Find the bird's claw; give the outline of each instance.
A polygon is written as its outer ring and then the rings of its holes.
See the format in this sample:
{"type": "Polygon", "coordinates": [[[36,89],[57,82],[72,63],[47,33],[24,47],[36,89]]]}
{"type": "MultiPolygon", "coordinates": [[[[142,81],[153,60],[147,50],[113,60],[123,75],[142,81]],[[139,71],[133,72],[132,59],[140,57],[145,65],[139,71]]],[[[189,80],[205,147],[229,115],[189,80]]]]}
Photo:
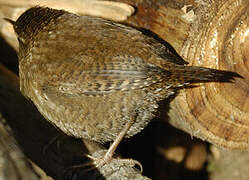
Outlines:
{"type": "MultiPolygon", "coordinates": [[[[97,158],[90,155],[87,155],[87,157],[91,159],[92,161],[93,159],[93,164],[94,164],[96,168],[100,168],[111,161],[112,161],[112,157],[106,156],[103,158],[97,158]]],[[[143,172],[143,167],[141,163],[139,161],[131,159],[122,159],[118,158],[113,160],[118,161],[122,163],[123,164],[128,164],[132,167],[135,167],[133,166],[138,165],[141,173],[143,172]]]]}

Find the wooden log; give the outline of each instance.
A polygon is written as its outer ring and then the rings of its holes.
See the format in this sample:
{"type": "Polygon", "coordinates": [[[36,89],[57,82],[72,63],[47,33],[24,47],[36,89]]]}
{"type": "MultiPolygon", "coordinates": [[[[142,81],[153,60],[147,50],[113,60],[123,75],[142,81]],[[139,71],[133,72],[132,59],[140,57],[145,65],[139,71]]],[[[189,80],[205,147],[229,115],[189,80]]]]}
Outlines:
{"type": "Polygon", "coordinates": [[[175,0],[169,1],[139,1],[123,0],[138,8],[136,15],[129,18],[128,22],[136,26],[147,28],[157,34],[166,41],[170,42],[179,54],[191,65],[207,67],[238,72],[245,79],[237,79],[232,83],[211,83],[199,84],[194,88],[182,90],[171,103],[168,115],[170,119],[164,118],[172,125],[183,130],[192,136],[202,139],[223,148],[230,149],[249,150],[249,133],[248,129],[249,119],[249,104],[247,100],[247,95],[249,92],[249,65],[248,61],[249,43],[249,35],[248,31],[249,23],[249,0],[234,0],[208,1],[204,0],[196,2],[192,1],[179,1],[175,0]]]}

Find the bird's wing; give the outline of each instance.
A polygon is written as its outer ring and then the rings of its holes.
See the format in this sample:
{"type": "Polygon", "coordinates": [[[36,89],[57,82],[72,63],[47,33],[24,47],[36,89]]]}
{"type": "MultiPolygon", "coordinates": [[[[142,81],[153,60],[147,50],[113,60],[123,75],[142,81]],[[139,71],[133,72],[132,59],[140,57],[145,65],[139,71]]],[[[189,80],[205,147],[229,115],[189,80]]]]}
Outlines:
{"type": "MultiPolygon", "coordinates": [[[[81,23],[74,24],[73,28],[82,30],[79,37],[77,33],[72,34],[70,27],[58,27],[63,29],[55,42],[47,33],[40,34],[39,39],[44,38],[43,45],[39,40],[39,57],[46,55],[47,62],[43,62],[42,69],[39,78],[48,78],[43,81],[45,87],[53,88],[58,92],[70,94],[77,94],[94,95],[110,93],[116,91],[135,89],[147,87],[153,84],[163,80],[162,75],[167,77],[167,72],[160,67],[160,64],[169,64],[172,57],[172,52],[158,41],[151,37],[143,35],[141,31],[119,24],[97,18],[85,17],[84,21],[84,25],[81,23]],[[165,59],[161,58],[161,55],[165,57],[165,59]],[[167,53],[170,57],[166,57],[167,53]],[[58,53],[53,53],[55,51],[58,53]]],[[[57,33],[51,30],[52,33],[57,33]]]]}
{"type": "MultiPolygon", "coordinates": [[[[101,95],[111,93],[116,91],[120,91],[138,89],[144,88],[149,86],[162,80],[161,69],[147,63],[143,63],[143,60],[141,59],[128,56],[124,56],[120,57],[115,57],[119,59],[117,61],[97,62],[90,65],[85,65],[82,63],[72,61],[64,61],[63,65],[52,63],[46,65],[42,77],[51,77],[45,81],[44,86],[45,87],[55,90],[59,92],[74,95],[101,95]],[[46,71],[49,69],[54,69],[55,71],[50,72],[46,71]],[[54,66],[52,68],[47,66],[54,66]],[[53,74],[46,74],[51,73],[53,74]]],[[[165,75],[165,71],[163,74],[165,75]]]]}

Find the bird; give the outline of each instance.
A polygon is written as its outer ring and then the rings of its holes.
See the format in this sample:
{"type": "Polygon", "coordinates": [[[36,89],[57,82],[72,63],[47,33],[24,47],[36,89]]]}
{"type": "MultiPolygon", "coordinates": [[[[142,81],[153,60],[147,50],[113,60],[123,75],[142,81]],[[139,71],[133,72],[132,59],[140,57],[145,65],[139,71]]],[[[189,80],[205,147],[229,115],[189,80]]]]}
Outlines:
{"type": "Polygon", "coordinates": [[[78,138],[82,138],[101,143],[112,142],[104,157],[95,161],[96,167],[100,167],[111,161],[115,151],[122,139],[131,137],[143,130],[156,115],[159,102],[176,94],[180,89],[188,87],[196,83],[219,82],[233,82],[235,78],[242,78],[235,72],[188,65],[186,61],[169,45],[150,35],[141,29],[97,17],[87,16],[81,16],[62,10],[57,10],[46,7],[35,6],[27,10],[15,21],[6,18],[13,26],[19,42],[19,50],[18,54],[19,64],[20,90],[22,94],[33,102],[41,114],[51,123],[60,129],[66,134],[78,138]]]}

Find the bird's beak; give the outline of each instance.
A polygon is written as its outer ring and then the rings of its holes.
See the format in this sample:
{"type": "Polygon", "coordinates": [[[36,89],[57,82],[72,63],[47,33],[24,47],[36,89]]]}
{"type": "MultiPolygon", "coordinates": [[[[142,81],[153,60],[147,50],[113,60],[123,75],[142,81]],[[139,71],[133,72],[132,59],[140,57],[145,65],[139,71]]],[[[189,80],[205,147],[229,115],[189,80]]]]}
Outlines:
{"type": "Polygon", "coordinates": [[[14,26],[15,25],[15,21],[12,20],[8,18],[5,18],[3,19],[7,21],[14,26]]]}

